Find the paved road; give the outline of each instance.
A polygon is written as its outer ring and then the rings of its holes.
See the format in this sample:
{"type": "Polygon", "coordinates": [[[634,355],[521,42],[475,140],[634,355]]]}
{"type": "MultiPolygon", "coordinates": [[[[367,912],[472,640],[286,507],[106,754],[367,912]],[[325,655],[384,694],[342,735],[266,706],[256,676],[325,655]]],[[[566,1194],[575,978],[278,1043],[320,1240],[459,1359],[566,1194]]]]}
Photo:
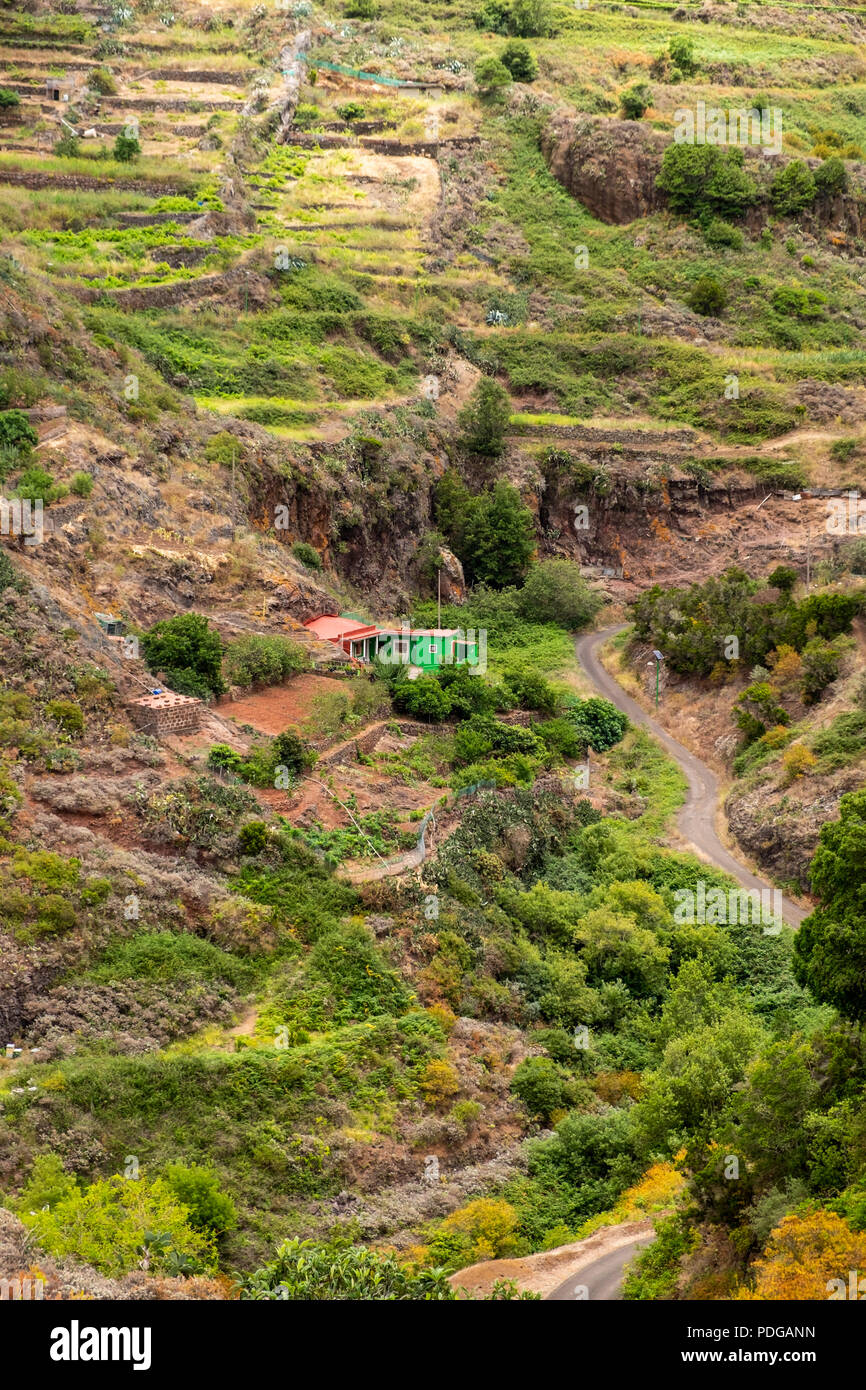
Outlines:
{"type": "Polygon", "coordinates": [[[621,1285],[625,1267],[634,1257],[636,1253],[650,1243],[653,1237],[649,1236],[620,1247],[598,1258],[571,1276],[546,1296],[545,1301],[573,1301],[577,1300],[602,1301],[616,1301],[621,1299],[621,1285]]]}
{"type": "MultiPolygon", "coordinates": [[[[720,841],[714,826],[719,794],[719,780],[711,769],[675,739],[633,699],[622,688],[612,675],[602,666],[597,653],[599,647],[623,627],[618,625],[577,639],[576,650],[578,661],[599,692],[627,714],[632,722],[646,728],[680,766],[688,781],[687,797],[677,819],[681,833],[700,855],[735,878],[745,888],[763,890],[771,886],[750,872],[720,841]]],[[[792,926],[798,927],[808,912],[785,898],[783,902],[784,919],[792,926]]]]}

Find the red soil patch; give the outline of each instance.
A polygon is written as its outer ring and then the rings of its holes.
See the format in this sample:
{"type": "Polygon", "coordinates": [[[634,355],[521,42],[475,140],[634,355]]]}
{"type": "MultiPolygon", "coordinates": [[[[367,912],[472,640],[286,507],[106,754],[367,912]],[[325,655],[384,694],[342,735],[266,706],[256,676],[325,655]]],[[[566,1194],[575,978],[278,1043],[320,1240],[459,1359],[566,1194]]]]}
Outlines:
{"type": "Polygon", "coordinates": [[[268,689],[235,701],[222,699],[216,707],[221,716],[241,724],[247,724],[264,733],[272,735],[280,734],[291,724],[300,724],[309,716],[315,698],[320,695],[333,693],[336,684],[331,678],[310,674],[296,676],[288,685],[268,689]]]}

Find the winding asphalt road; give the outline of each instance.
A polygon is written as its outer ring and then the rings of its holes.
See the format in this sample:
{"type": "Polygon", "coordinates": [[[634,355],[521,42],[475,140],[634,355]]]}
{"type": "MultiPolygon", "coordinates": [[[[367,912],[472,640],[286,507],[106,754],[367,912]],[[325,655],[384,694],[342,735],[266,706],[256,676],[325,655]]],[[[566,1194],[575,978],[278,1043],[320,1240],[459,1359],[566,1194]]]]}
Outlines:
{"type": "Polygon", "coordinates": [[[625,1266],[652,1240],[651,1236],[622,1246],[600,1257],[576,1272],[546,1296],[545,1301],[617,1301],[622,1299],[621,1287],[625,1266]]]}
{"type": "MultiPolygon", "coordinates": [[[[602,665],[597,653],[600,646],[624,628],[622,624],[577,639],[576,652],[579,664],[601,694],[626,713],[632,722],[646,728],[680,766],[688,782],[687,797],[677,819],[681,833],[699,855],[732,876],[746,889],[768,890],[770,886],[750,872],[722,843],[715,830],[715,818],[719,795],[719,780],[711,769],[675,739],[632,698],[626,693],[615,679],[602,665]]],[[[783,916],[788,925],[798,927],[809,911],[783,898],[783,916]]]]}

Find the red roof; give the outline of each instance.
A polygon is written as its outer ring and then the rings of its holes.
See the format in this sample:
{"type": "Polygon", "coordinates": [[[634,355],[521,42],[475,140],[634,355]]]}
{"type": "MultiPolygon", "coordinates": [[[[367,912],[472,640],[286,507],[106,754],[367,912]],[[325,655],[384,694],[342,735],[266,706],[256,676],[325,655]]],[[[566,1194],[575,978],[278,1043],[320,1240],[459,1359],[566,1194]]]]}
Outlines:
{"type": "Polygon", "coordinates": [[[379,631],[376,627],[357,623],[357,619],[346,618],[335,615],[324,615],[316,619],[311,619],[304,623],[304,627],[322,639],[338,642],[345,637],[357,638],[372,635],[379,631]]]}

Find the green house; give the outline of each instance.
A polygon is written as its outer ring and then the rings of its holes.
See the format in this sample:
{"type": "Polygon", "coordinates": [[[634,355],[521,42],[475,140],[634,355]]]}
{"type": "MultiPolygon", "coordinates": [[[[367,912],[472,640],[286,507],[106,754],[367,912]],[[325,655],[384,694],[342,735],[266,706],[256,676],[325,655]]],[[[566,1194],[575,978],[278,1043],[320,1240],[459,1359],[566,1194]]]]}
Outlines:
{"type": "Polygon", "coordinates": [[[404,629],[380,629],[377,635],[377,652],[381,654],[384,647],[391,655],[391,659],[415,666],[426,672],[436,670],[445,665],[479,665],[478,640],[458,629],[404,629]]]}

